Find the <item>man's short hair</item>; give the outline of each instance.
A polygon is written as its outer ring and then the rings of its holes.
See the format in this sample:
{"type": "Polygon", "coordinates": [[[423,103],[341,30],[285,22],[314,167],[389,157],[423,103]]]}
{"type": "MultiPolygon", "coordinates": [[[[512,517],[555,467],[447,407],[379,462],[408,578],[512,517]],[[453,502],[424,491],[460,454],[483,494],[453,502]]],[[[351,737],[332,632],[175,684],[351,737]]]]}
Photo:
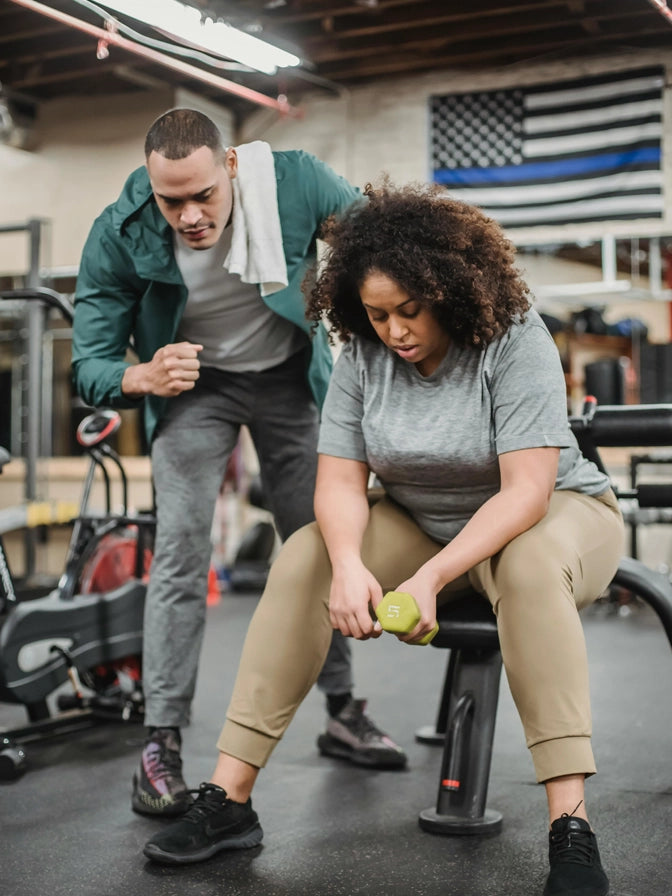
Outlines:
{"type": "Polygon", "coordinates": [[[167,159],[176,160],[185,158],[203,146],[209,147],[216,157],[223,157],[224,149],[220,132],[212,120],[199,111],[186,108],[177,108],[164,113],[154,121],[147,134],[144,147],[146,160],[153,151],[167,159]]]}

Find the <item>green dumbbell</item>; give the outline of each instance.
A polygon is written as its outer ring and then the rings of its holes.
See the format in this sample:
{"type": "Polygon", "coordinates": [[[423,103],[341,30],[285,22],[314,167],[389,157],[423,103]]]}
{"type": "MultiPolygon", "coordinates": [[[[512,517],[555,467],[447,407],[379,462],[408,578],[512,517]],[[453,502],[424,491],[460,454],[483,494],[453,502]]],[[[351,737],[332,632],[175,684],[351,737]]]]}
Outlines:
{"type": "MultiPolygon", "coordinates": [[[[397,634],[410,633],[420,621],[421,615],[419,608],[414,598],[410,593],[391,591],[386,594],[375,610],[377,617],[385,631],[397,634]]],[[[439,630],[438,622],[432,631],[419,640],[407,643],[422,645],[429,644],[439,630]]]]}

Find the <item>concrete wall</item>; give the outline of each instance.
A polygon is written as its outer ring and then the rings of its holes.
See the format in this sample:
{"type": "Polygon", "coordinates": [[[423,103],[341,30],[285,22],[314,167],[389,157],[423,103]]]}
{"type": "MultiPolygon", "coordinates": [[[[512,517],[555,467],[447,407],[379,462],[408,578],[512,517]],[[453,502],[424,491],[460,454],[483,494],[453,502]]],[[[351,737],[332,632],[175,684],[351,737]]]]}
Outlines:
{"type": "MultiPolygon", "coordinates": [[[[430,177],[428,102],[430,95],[468,90],[503,88],[559,80],[653,64],[663,64],[672,69],[672,52],[662,59],[659,54],[626,53],[608,58],[511,66],[498,71],[479,72],[454,70],[376,84],[328,97],[323,92],[314,94],[302,103],[306,115],[302,120],[280,119],[264,110],[250,115],[239,135],[240,142],[264,138],[277,150],[298,146],[317,154],[359,187],[377,180],[384,171],[394,182],[425,181],[430,177]]],[[[585,282],[602,278],[599,269],[555,261],[550,256],[543,258],[521,257],[520,265],[531,288],[550,284],[585,282]]],[[[652,341],[667,341],[671,338],[668,302],[628,302],[616,296],[605,312],[605,319],[611,321],[627,317],[640,317],[646,321],[652,341]]],[[[515,239],[519,244],[602,239],[604,226],[600,223],[516,230],[515,239]]],[[[672,234],[672,212],[668,210],[667,220],[660,222],[623,222],[610,225],[609,231],[617,236],[672,234]]],[[[538,306],[542,309],[562,317],[586,304],[579,299],[572,303],[544,301],[538,306]]],[[[672,140],[667,140],[664,148],[667,195],[672,191],[672,140]]],[[[665,120],[668,133],[672,119],[672,91],[667,89],[665,99],[665,120]]],[[[645,289],[649,284],[642,281],[638,285],[645,289]]]]}
{"type": "MultiPolygon", "coordinates": [[[[300,105],[306,111],[303,120],[279,119],[265,110],[254,112],[239,132],[239,140],[266,139],[276,150],[298,146],[317,154],[358,186],[374,180],[385,170],[395,182],[427,180],[430,172],[428,101],[430,95],[462,91],[502,89],[650,65],[672,66],[672,52],[661,58],[660,53],[628,52],[607,58],[546,62],[511,66],[498,70],[477,71],[456,69],[396,80],[390,79],[328,97],[323,90],[306,98],[300,105]]],[[[573,239],[602,235],[602,224],[566,227],[563,232],[573,239]]],[[[556,241],[563,228],[519,230],[521,241],[529,238],[537,242],[548,237],[556,241]]],[[[672,185],[672,144],[668,141],[665,148],[666,156],[667,186],[672,185]]],[[[666,122],[672,121],[672,95],[669,88],[666,92],[666,122]]],[[[630,222],[615,226],[614,232],[629,233],[634,225],[630,222]]],[[[660,230],[670,232],[672,220],[670,216],[660,230]]]]}

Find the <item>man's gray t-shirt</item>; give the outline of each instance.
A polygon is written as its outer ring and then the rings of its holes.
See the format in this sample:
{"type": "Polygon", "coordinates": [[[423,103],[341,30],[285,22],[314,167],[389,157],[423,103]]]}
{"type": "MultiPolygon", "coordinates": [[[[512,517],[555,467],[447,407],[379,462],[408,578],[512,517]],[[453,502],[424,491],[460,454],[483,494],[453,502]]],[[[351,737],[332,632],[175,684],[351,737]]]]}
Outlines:
{"type": "Polygon", "coordinates": [[[243,283],[238,275],[230,274],[224,264],[231,245],[232,227],[228,227],[214,246],[206,250],[197,250],[186,246],[178,235],[174,235],[175,258],[188,291],[188,297],[175,341],[186,341],[203,345],[199,358],[202,365],[232,372],[251,372],[265,370],[281,363],[308,344],[308,338],[298,327],[266,306],[256,285],[243,283]]]}
{"type": "Polygon", "coordinates": [[[568,424],[564,376],[557,348],[539,315],[531,309],[523,322],[514,323],[506,334],[482,351],[452,344],[436,371],[429,377],[420,376],[414,364],[402,360],[382,343],[356,337],[343,347],[334,369],[323,411],[318,448],[319,453],[365,462],[379,479],[387,494],[409,512],[424,532],[441,543],[451,541],[481,505],[500,489],[498,455],[515,450],[547,446],[561,448],[556,489],[570,489],[593,495],[602,494],[610,485],[608,478],[582,456],[568,424]]]}

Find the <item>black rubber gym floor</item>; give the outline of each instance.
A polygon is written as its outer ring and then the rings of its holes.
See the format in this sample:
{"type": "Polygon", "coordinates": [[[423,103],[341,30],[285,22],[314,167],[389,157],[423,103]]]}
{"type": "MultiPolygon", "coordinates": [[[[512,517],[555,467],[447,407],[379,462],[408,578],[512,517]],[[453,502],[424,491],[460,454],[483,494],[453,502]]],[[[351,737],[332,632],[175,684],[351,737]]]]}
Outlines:
{"type": "MultiPolygon", "coordinates": [[[[173,868],[154,865],[143,858],[142,846],[159,824],[130,810],[130,781],[143,738],[140,725],[111,724],[27,745],[29,769],[21,779],[0,785],[0,892],[5,896],[293,896],[395,896],[541,896],[546,873],[546,812],[543,788],[534,783],[532,767],[504,676],[502,682],[488,804],[505,815],[502,832],[490,837],[443,837],[421,831],[417,812],[436,803],[441,749],[414,742],[414,730],[434,721],[447,655],[443,650],[402,646],[390,635],[378,641],[354,645],[357,695],[368,697],[371,716],[406,748],[411,766],[404,772],[366,771],[319,755],[314,742],[324,723],[323,697],[315,690],[309,695],[259,781],[253,799],[265,832],[263,845],[252,850],[220,855],[198,866],[173,868]]],[[[611,883],[611,896],[670,896],[672,886],[672,651],[659,621],[646,606],[623,618],[601,604],[583,614],[591,662],[595,748],[600,772],[588,782],[588,807],[611,883]]],[[[235,674],[242,638],[256,600],[254,595],[230,595],[208,610],[208,625],[192,725],[184,733],[185,772],[191,787],[210,776],[215,756],[215,743],[235,674]]],[[[25,723],[21,708],[0,704],[0,730],[25,723]]]]}

